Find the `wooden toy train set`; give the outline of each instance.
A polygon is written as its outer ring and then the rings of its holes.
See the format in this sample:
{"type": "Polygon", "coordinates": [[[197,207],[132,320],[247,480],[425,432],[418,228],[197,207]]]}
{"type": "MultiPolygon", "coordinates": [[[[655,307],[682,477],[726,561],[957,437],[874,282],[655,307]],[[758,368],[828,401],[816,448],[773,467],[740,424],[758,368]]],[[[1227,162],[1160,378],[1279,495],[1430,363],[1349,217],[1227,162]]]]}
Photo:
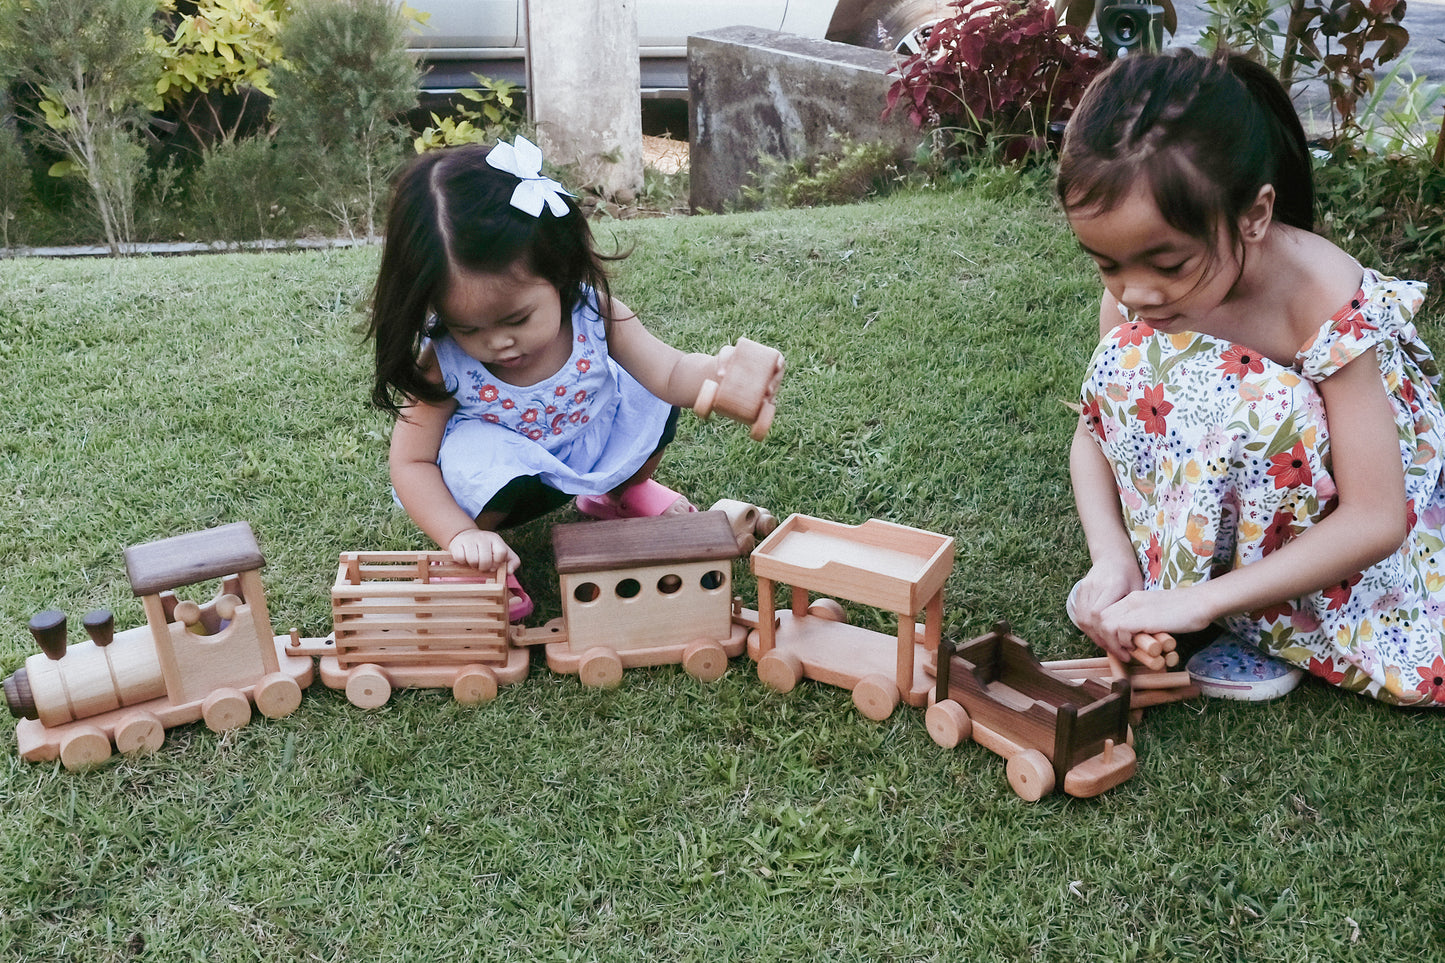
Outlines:
{"type": "MultiPolygon", "coordinates": [[[[383,706],[398,687],[449,688],[459,703],[483,703],[528,674],[533,646],[543,646],[548,667],[599,688],[618,685],[626,668],[677,663],[701,682],[716,681],[745,649],[766,686],[787,693],[805,678],[848,689],[863,715],[883,721],[902,703],[925,709],[927,731],[947,748],[969,738],[1006,758],[1009,782],[1020,796],[1034,801],[1058,787],[1075,796],[1094,796],[1128,779],[1136,771],[1131,724],[1143,707],[1197,695],[1165,635],[1136,637],[1135,660],[1151,671],[1132,675],[1108,658],[1043,663],[1004,625],[957,648],[942,636],[944,586],[953,569],[954,541],[945,536],[876,519],[852,526],[795,513],[781,523],[757,506],[725,499],[705,513],[560,524],[552,529],[563,616],[535,629],[509,622],[506,571],[484,572],[457,563],[445,552],[348,552],[341,554],[331,594],[333,632],[323,639],[274,634],[259,573],[265,562],[250,526],[241,522],[132,547],[124,553],[131,588],[142,602],[147,624],[116,633],[112,613],[96,610],[82,619],[90,640],[68,645],[65,614],[51,609],[34,616],[29,627],[42,649],[3,682],[3,696],[17,723],[18,753],[29,762],[59,759],[68,770],[89,767],[113,755],[156,750],[173,726],[200,720],[217,732],[245,726],[255,709],[273,719],[295,712],[314,674],[364,710],[383,706]],[[747,555],[757,580],[758,610],[746,610],[732,592],[732,564],[747,555]],[[850,624],[840,600],[896,615],[894,636],[850,624]],[[176,591],[214,581],[220,589],[210,601],[181,600],[176,591]],[[789,608],[776,612],[775,586],[788,586],[789,608]]],[[[768,432],[784,360],[774,349],[741,339],[720,354],[715,378],[705,381],[695,410],[706,418],[713,410],[748,425],[757,441],[768,432]]]]}
{"type": "Polygon", "coordinates": [[[113,754],[156,750],[170,727],[200,720],[215,732],[245,726],[255,710],[272,719],[293,713],[314,674],[360,708],[379,708],[400,687],[449,688],[460,703],[483,703],[528,674],[531,646],[542,646],[551,671],[577,675],[585,686],[615,686],[626,668],[677,663],[701,682],[715,681],[746,650],[765,685],[785,693],[805,678],[850,690],[860,713],[886,720],[900,703],[926,709],[926,729],[938,744],[949,748],[969,738],[1006,758],[1009,783],[1025,799],[1038,799],[1058,786],[1073,796],[1094,796],[1128,779],[1136,769],[1131,724],[1142,707],[1197,695],[1185,671],[1168,671],[1167,641],[1147,639],[1143,655],[1164,670],[1127,676],[1103,658],[1043,663],[1002,622],[985,635],[957,646],[942,637],[944,585],[953,568],[954,544],[949,537],[875,519],[855,527],[795,513],[781,523],[755,506],[725,500],[706,513],[559,524],[553,530],[563,615],[538,628],[508,623],[504,572],[478,572],[439,552],[348,552],[341,554],[332,593],[333,633],[323,639],[273,633],[259,571],[265,563],[249,525],[236,523],[126,549],[125,562],[133,592],[142,599],[147,624],[117,633],[108,611],[84,616],[89,641],[67,645],[65,615],[50,609],[30,621],[41,650],[3,682],[4,699],[16,717],[18,753],[28,761],[60,760],[70,770],[94,765],[113,754]],[[895,636],[849,624],[839,600],[896,614],[895,636]],[[732,563],[746,555],[758,580],[758,611],[746,610],[732,591],[732,563]],[[215,580],[221,591],[205,604],[177,597],[177,590],[215,580]],[[788,608],[775,611],[775,582],[789,586],[788,608]]]}

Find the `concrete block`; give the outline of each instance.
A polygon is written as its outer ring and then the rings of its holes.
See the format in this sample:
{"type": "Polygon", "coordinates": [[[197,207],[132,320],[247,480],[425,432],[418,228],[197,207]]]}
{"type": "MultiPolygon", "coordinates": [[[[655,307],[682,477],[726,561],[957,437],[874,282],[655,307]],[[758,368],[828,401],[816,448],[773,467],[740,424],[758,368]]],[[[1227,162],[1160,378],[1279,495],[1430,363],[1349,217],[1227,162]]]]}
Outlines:
{"type": "Polygon", "coordinates": [[[901,110],[881,119],[895,61],[892,53],[750,27],[730,27],[688,37],[690,118],[690,203],[693,210],[718,212],[736,202],[765,157],[790,162],[836,151],[843,141],[892,143],[900,157],[909,155],[923,138],[901,110]]]}

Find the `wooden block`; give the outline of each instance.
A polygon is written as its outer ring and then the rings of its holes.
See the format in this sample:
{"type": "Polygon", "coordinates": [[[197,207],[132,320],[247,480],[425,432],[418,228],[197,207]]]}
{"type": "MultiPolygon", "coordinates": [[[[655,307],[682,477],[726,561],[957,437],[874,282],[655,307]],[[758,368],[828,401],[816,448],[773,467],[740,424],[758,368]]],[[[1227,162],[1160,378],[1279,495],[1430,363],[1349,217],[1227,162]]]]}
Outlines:
{"type": "Polygon", "coordinates": [[[704,381],[694,408],[700,417],[707,418],[715,410],[727,417],[752,427],[751,438],[760,441],[766,436],[774,416],[773,398],[785,366],[782,355],[774,349],[741,337],[735,346],[724,347],[718,354],[717,378],[704,381]]]}
{"type": "Polygon", "coordinates": [[[1134,710],[1191,699],[1201,695],[1198,686],[1191,684],[1186,686],[1175,686],[1170,688],[1135,690],[1131,693],[1130,708],[1134,710]]]}
{"type": "Polygon", "coordinates": [[[1064,674],[1075,673],[1096,675],[1101,672],[1107,674],[1112,668],[1109,658],[1105,656],[1067,660],[1046,661],[1041,663],[1046,669],[1064,674]]]}
{"type": "Polygon", "coordinates": [[[1166,663],[1163,656],[1153,655],[1140,650],[1135,650],[1133,654],[1133,659],[1142,666],[1155,671],[1164,671],[1166,667],[1166,663]]]}
{"type": "Polygon", "coordinates": [[[1133,639],[1134,649],[1152,656],[1159,656],[1163,650],[1163,638],[1147,633],[1137,633],[1133,639]]]}
{"type": "Polygon", "coordinates": [[[1192,685],[1191,677],[1187,671],[1174,671],[1170,672],[1139,672],[1128,676],[1132,688],[1136,690],[1147,689],[1169,689],[1192,685]]]}

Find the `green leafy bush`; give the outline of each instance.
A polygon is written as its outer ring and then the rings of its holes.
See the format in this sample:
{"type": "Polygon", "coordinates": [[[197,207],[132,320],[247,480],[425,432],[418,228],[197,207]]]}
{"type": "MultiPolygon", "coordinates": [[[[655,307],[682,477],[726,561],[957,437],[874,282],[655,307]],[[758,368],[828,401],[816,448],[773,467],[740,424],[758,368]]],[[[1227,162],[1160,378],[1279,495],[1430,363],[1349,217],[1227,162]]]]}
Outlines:
{"type": "Polygon", "coordinates": [[[301,181],[300,192],[312,208],[329,216],[344,234],[374,236],[392,172],[404,157],[407,132],[403,115],[417,103],[420,74],[405,46],[410,16],[389,0],[301,0],[283,27],[281,38],[286,57],[273,73],[275,98],[272,109],[281,164],[301,181]]]}
{"type": "Polygon", "coordinates": [[[478,84],[477,88],[459,90],[456,94],[465,102],[452,104],[450,112],[443,114],[431,113],[432,124],[426,127],[412,142],[416,153],[438,148],[473,143],[489,143],[511,137],[522,126],[525,116],[517,101],[518,86],[508,81],[490,78],[479,74],[472,74],[478,84]]]}
{"type": "Polygon", "coordinates": [[[149,118],[145,106],[151,99],[158,67],[149,32],[156,0],[0,0],[0,68],[6,79],[33,94],[35,107],[25,107],[35,140],[65,158],[50,170],[57,176],[73,174],[86,184],[85,198],[112,252],[118,254],[133,238],[135,198],[147,164],[139,133],[149,118]]]}
{"type": "Polygon", "coordinates": [[[1329,152],[1321,151],[1316,164],[1315,178],[1322,232],[1363,260],[1379,264],[1390,273],[1426,281],[1431,287],[1431,301],[1445,306],[1445,169],[1423,154],[1380,155],[1342,145],[1329,152]]]}
{"type": "Polygon", "coordinates": [[[1401,23],[1407,5],[1404,0],[1291,0],[1284,55],[1280,67],[1280,76],[1287,84],[1293,80],[1296,62],[1314,70],[1314,74],[1325,82],[1342,131],[1337,131],[1336,137],[1353,133],[1357,103],[1374,89],[1375,71],[1400,56],[1409,41],[1409,33],[1401,23]]]}
{"type": "Polygon", "coordinates": [[[1379,70],[1399,58],[1410,40],[1402,21],[1406,6],[1405,0],[1203,0],[1213,20],[1200,39],[1206,49],[1228,48],[1252,52],[1288,87],[1317,79],[1325,84],[1333,111],[1333,143],[1353,139],[1361,133],[1356,115],[1361,103],[1375,92],[1379,70]]]}
{"type": "Polygon", "coordinates": [[[190,144],[203,149],[223,139],[237,137],[253,100],[261,100],[273,94],[270,84],[271,69],[282,60],[280,33],[286,0],[194,0],[190,12],[179,13],[175,0],[160,0],[165,30],[152,41],[161,59],[161,74],[154,85],[159,107],[175,118],[190,144]]]}
{"type": "Polygon", "coordinates": [[[282,189],[288,181],[277,168],[275,145],[272,138],[259,135],[242,139],[227,139],[205,149],[191,177],[187,207],[191,225],[190,234],[200,240],[230,242],[264,240],[287,236],[297,226],[290,215],[289,202],[282,189]]]}

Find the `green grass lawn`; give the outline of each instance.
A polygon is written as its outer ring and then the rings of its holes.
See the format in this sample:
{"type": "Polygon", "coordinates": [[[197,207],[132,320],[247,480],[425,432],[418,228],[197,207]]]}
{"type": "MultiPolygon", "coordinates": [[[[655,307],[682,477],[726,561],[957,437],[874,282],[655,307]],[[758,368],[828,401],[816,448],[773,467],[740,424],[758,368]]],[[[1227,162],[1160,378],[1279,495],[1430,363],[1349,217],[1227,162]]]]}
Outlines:
{"type": "MultiPolygon", "coordinates": [[[[859,960],[1445,960],[1445,717],[1388,709],[1311,682],[1273,704],[1192,703],[1151,710],[1137,729],[1138,775],[1099,799],[1022,802],[1007,786],[1002,759],[971,743],[945,751],[929,740],[920,711],[903,708],[881,725],[857,714],[846,692],[807,681],[785,696],[764,688],[745,657],[712,686],[671,667],[627,671],[619,689],[601,692],[549,672],[538,650],[529,676],[482,707],[461,707],[443,690],[402,691],[380,710],[362,711],[317,682],[294,714],[218,736],[198,724],[171,731],[159,752],[81,773],[19,761],[10,735],[0,739],[0,950],[10,960],[859,960]]],[[[705,505],[723,496],[850,523],[880,517],[954,536],[958,559],[946,592],[946,633],[961,642],[1004,617],[1048,659],[1090,653],[1062,612],[1065,591],[1087,564],[1065,470],[1072,398],[1094,338],[1098,283],[1047,201],[1009,180],[989,191],[919,194],[848,208],[601,224],[603,243],[634,247],[615,289],[664,339],[708,352],[743,335],[781,348],[790,362],[773,431],[759,446],[735,423],[686,417],[659,476],[705,505]]],[[[43,607],[81,613],[108,605],[123,628],[143,621],[120,558],[124,547],[231,521],[249,520],[269,561],[263,573],[277,630],[330,631],[329,589],[339,551],[430,547],[390,500],[385,465],[388,422],[366,408],[369,357],[356,329],[378,256],[371,251],[0,265],[0,669],[9,674],[35,649],[24,622],[43,607]]],[[[515,538],[541,620],[559,613],[547,525],[576,517],[569,508],[515,538]]],[[[752,605],[754,585],[740,563],[736,587],[752,605]]],[[[854,620],[887,628],[887,615],[859,609],[854,620]]]]}

